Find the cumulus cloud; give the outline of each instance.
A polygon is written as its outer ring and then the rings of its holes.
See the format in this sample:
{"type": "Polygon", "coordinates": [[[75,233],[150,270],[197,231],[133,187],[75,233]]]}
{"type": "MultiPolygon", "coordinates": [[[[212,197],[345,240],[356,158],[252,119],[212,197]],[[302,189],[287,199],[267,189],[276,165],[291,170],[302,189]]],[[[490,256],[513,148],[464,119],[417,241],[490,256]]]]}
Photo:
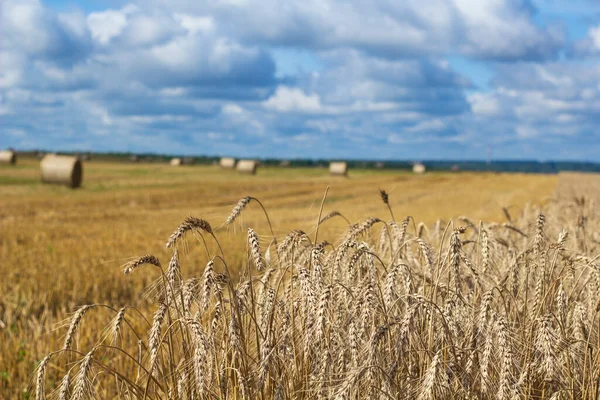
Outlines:
{"type": "Polygon", "coordinates": [[[586,36],[582,39],[574,42],[569,48],[569,52],[572,56],[579,57],[583,56],[584,57],[595,56],[600,55],[600,25],[592,25],[588,30],[586,36]]]}
{"type": "Polygon", "coordinates": [[[535,64],[519,65],[505,65],[498,69],[492,88],[486,93],[474,94],[469,98],[473,113],[466,118],[467,127],[478,127],[494,138],[489,142],[505,143],[536,143],[541,154],[545,144],[555,153],[545,156],[549,158],[559,158],[574,144],[588,143],[589,148],[579,150],[588,157],[598,149],[594,144],[600,137],[595,128],[600,121],[600,87],[597,83],[600,79],[600,69],[587,66],[577,62],[556,62],[542,65],[535,64]]]}
{"type": "Polygon", "coordinates": [[[38,0],[6,0],[1,3],[2,49],[3,53],[13,51],[35,59],[44,59],[63,64],[76,62],[86,56],[89,50],[89,38],[88,31],[77,20],[77,15],[59,14],[49,11],[38,0]]]}
{"type": "Polygon", "coordinates": [[[472,113],[476,116],[485,117],[492,117],[499,116],[502,110],[501,105],[497,97],[492,94],[488,93],[475,93],[468,97],[468,100],[471,106],[472,113]]]}
{"type": "Polygon", "coordinates": [[[289,112],[293,111],[302,112],[319,112],[322,108],[319,96],[316,94],[307,95],[301,90],[297,88],[292,88],[285,86],[279,86],[274,94],[270,98],[263,102],[263,104],[267,109],[271,109],[282,112],[289,112]]]}
{"type": "Polygon", "coordinates": [[[108,10],[100,12],[96,12],[90,13],[87,19],[87,23],[92,35],[93,39],[102,45],[106,45],[115,37],[121,34],[127,25],[127,16],[132,13],[137,9],[135,6],[128,6],[121,10],[108,10]]]}
{"type": "MultiPolygon", "coordinates": [[[[564,33],[559,25],[541,28],[532,20],[538,11],[528,0],[429,0],[426,5],[421,1],[411,0],[392,2],[385,0],[370,1],[314,0],[287,2],[272,0],[250,0],[231,2],[214,2],[204,1],[193,3],[181,0],[169,0],[168,5],[187,12],[210,13],[223,23],[221,29],[247,42],[308,48],[320,50],[348,47],[356,48],[374,55],[391,58],[433,54],[442,55],[452,51],[484,59],[512,60],[519,59],[541,59],[555,56],[564,43],[564,33]]],[[[167,0],[154,0],[157,4],[166,5],[167,0]]]]}
{"type": "MultiPolygon", "coordinates": [[[[581,140],[594,137],[600,109],[600,70],[592,60],[600,50],[600,29],[592,24],[583,40],[568,43],[563,22],[544,18],[545,2],[525,0],[454,0],[408,1],[312,0],[291,2],[246,0],[210,1],[156,0],[136,1],[87,13],[81,10],[59,11],[36,0],[6,0],[1,3],[0,112],[8,146],[111,150],[162,151],[246,156],[275,155],[329,157],[420,158],[451,157],[484,158],[485,145],[491,143],[508,155],[517,154],[519,144],[550,153],[564,136],[581,140]],[[492,77],[484,85],[469,64],[477,63],[492,77]],[[570,60],[560,59],[564,51],[569,50],[570,60]],[[584,63],[575,59],[582,56],[591,57],[584,63]],[[458,57],[467,61],[459,65],[454,61],[458,57]]],[[[554,9],[564,0],[552,0],[554,9]]]]}

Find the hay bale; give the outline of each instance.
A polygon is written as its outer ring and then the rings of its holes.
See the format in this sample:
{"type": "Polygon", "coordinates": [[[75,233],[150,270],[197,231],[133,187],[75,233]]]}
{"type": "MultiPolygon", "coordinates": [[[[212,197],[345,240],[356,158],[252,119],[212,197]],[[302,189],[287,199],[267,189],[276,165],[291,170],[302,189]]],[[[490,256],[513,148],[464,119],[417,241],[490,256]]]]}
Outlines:
{"type": "Polygon", "coordinates": [[[182,165],[182,161],[181,158],[172,158],[170,161],[170,165],[173,166],[178,166],[182,165]]]}
{"type": "Polygon", "coordinates": [[[426,168],[424,164],[420,163],[415,163],[413,166],[413,173],[418,174],[423,174],[426,172],[426,168]]]}
{"type": "Polygon", "coordinates": [[[40,164],[41,172],[41,178],[42,182],[47,183],[61,184],[66,185],[72,188],[76,188],[81,185],[83,174],[82,162],[77,157],[69,156],[47,155],[42,160],[40,164]]]}
{"type": "Polygon", "coordinates": [[[192,157],[183,157],[181,161],[182,165],[191,165],[195,164],[195,159],[192,157]]]}
{"type": "Polygon", "coordinates": [[[246,174],[252,174],[252,175],[256,174],[257,166],[258,168],[258,163],[254,160],[241,160],[237,162],[236,169],[238,172],[246,174]]]}
{"type": "Polygon", "coordinates": [[[221,157],[219,164],[221,168],[226,169],[234,169],[236,165],[236,161],[235,158],[227,157],[223,157],[222,159],[221,157]]]}
{"type": "Polygon", "coordinates": [[[453,166],[452,164],[451,171],[454,172],[460,172],[460,166],[458,164],[454,164],[453,166]]]}
{"type": "Polygon", "coordinates": [[[348,169],[347,164],[346,162],[330,162],[329,169],[330,175],[337,176],[346,176],[347,174],[348,169]]]}
{"type": "Polygon", "coordinates": [[[381,169],[385,168],[385,164],[382,162],[378,162],[375,164],[375,168],[377,169],[381,169]]]}
{"type": "Polygon", "coordinates": [[[281,167],[286,168],[291,166],[291,162],[288,160],[282,160],[279,165],[281,167]]]}
{"type": "Polygon", "coordinates": [[[5,150],[7,151],[0,151],[0,164],[11,165],[15,165],[17,161],[16,153],[14,151],[10,150],[5,150]]]}
{"type": "Polygon", "coordinates": [[[136,155],[131,155],[129,158],[130,162],[136,163],[139,162],[139,157],[136,155]]]}
{"type": "Polygon", "coordinates": [[[87,161],[91,160],[91,153],[77,153],[75,156],[81,161],[87,161]]]}

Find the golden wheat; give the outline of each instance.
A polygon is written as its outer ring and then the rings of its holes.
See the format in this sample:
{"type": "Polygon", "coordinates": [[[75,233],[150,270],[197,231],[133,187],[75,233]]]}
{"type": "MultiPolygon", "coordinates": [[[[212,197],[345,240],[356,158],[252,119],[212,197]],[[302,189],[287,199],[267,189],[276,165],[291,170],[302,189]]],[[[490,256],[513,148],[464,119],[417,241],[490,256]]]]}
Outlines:
{"type": "MultiPolygon", "coordinates": [[[[600,250],[592,231],[594,201],[559,197],[542,210],[527,209],[519,216],[507,214],[507,224],[474,223],[465,217],[458,220],[467,225],[410,226],[409,216],[400,224],[374,217],[352,225],[339,237],[315,243],[310,232],[295,230],[282,237],[274,260],[261,255],[259,233],[248,227],[248,257],[238,276],[231,275],[228,250],[208,255],[208,262],[202,270],[187,268],[194,275],[184,280],[177,247],[186,231],[198,229],[214,236],[218,243],[219,230],[213,231],[204,219],[188,217],[166,242],[173,252],[166,272],[157,257],[145,256],[126,265],[126,275],[145,263],[156,266],[157,287],[151,292],[156,309],[146,336],[137,332],[145,323],[143,316],[120,309],[109,327],[113,343],[101,336],[86,354],[72,350],[73,335],[86,323],[81,318],[92,306],[84,306],[74,314],[62,349],[46,357],[36,370],[37,398],[45,398],[45,374],[51,357],[55,368],[64,371],[59,394],[81,399],[102,392],[103,396],[148,399],[250,398],[277,399],[314,398],[363,398],[422,399],[465,398],[500,399],[527,398],[597,398],[599,394],[599,265],[594,251],[600,250]],[[75,367],[62,353],[79,354],[83,360],[75,367]],[[383,226],[381,235],[372,235],[374,223],[383,226]]],[[[234,209],[228,221],[229,225],[237,218],[253,197],[245,197],[234,209]]],[[[389,206],[389,194],[381,192],[383,202],[389,206]]]]}

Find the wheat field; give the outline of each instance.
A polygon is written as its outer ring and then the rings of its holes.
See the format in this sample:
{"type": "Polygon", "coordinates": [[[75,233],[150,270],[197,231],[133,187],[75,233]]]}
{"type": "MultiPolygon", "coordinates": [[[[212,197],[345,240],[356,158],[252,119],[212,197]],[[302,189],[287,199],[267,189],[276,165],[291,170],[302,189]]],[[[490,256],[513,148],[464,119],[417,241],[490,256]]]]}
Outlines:
{"type": "Polygon", "coordinates": [[[150,399],[253,398],[275,399],[316,398],[547,398],[598,398],[600,332],[597,253],[600,241],[594,209],[600,186],[600,177],[574,174],[548,175],[437,173],[418,176],[390,171],[351,171],[349,179],[329,177],[324,169],[261,169],[256,177],[241,176],[213,167],[179,167],[88,163],[81,191],[38,184],[35,160],[28,160],[17,168],[0,168],[0,283],[0,398],[146,398],[150,399]]]}

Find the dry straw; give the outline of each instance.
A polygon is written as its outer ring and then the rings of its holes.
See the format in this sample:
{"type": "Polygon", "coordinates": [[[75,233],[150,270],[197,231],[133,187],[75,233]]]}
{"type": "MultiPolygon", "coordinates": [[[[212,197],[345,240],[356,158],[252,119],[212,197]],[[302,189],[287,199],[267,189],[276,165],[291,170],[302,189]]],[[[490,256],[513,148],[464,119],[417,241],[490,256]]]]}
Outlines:
{"type": "Polygon", "coordinates": [[[254,160],[239,160],[237,163],[236,168],[237,172],[245,174],[249,174],[253,175],[257,173],[256,172],[258,167],[258,162],[254,160]]]}
{"type": "Polygon", "coordinates": [[[77,157],[52,155],[46,155],[42,160],[40,164],[42,182],[47,183],[60,184],[68,186],[75,189],[81,185],[83,177],[83,164],[77,157]]]}
{"type": "Polygon", "coordinates": [[[220,159],[219,164],[221,168],[226,169],[234,169],[236,165],[236,161],[235,158],[228,157],[224,157],[220,159]]]}
{"type": "Polygon", "coordinates": [[[424,164],[420,163],[414,163],[413,166],[412,171],[413,169],[413,173],[418,174],[422,174],[426,172],[426,168],[424,164]]]}
{"type": "Polygon", "coordinates": [[[0,151],[0,164],[11,165],[15,165],[17,161],[17,157],[15,152],[11,150],[6,150],[4,151],[0,151]]]}
{"type": "Polygon", "coordinates": [[[348,166],[346,162],[330,162],[329,167],[329,169],[330,175],[335,176],[347,176],[348,170],[348,166]]]}

